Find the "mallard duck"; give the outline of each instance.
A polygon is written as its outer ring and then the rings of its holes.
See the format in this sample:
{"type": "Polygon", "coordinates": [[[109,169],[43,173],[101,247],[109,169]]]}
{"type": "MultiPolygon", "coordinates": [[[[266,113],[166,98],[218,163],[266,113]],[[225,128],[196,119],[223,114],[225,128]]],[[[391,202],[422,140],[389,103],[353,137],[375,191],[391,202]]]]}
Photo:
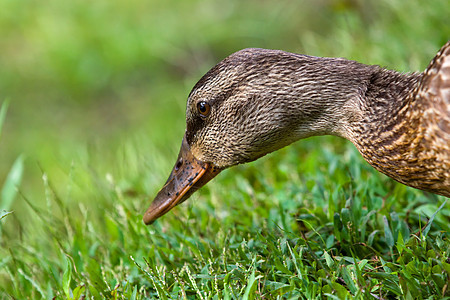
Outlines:
{"type": "Polygon", "coordinates": [[[176,163],[165,185],[159,192],[143,217],[144,223],[149,224],[183,201],[223,170],[234,165],[250,162],[303,138],[320,135],[334,135],[342,137],[353,143],[367,162],[379,171],[408,186],[445,196],[450,198],[450,42],[447,42],[423,73],[404,74],[376,66],[363,64],[341,58],[326,58],[295,54],[277,50],[255,49],[245,49],[228,56],[204,75],[193,88],[188,97],[186,113],[186,129],[176,163]]]}

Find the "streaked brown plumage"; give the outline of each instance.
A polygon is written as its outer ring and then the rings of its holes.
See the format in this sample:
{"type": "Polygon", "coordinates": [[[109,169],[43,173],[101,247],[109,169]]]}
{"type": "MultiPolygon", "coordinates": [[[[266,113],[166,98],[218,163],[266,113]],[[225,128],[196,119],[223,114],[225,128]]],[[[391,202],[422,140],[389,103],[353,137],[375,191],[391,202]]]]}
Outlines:
{"type": "Polygon", "coordinates": [[[339,58],[322,58],[264,49],[244,49],[227,57],[203,76],[190,93],[187,104],[186,117],[187,127],[177,162],[166,184],[156,197],[144,216],[144,222],[149,224],[188,197],[224,169],[234,165],[249,162],[298,140],[310,136],[330,134],[346,138],[354,144],[367,162],[381,172],[404,184],[450,198],[450,42],[446,42],[424,73],[404,74],[339,58]]]}

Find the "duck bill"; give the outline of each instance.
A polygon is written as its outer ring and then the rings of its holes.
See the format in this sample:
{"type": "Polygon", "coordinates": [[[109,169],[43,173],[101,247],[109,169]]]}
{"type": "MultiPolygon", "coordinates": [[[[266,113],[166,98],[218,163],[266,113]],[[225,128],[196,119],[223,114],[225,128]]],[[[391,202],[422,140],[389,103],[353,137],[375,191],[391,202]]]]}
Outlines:
{"type": "Polygon", "coordinates": [[[208,163],[198,160],[194,157],[184,136],[178,157],[174,167],[168,179],[163,187],[158,193],[144,215],[143,220],[146,225],[152,224],[155,220],[165,214],[175,206],[187,200],[193,193],[204,185],[217,175],[222,170],[208,163]]]}

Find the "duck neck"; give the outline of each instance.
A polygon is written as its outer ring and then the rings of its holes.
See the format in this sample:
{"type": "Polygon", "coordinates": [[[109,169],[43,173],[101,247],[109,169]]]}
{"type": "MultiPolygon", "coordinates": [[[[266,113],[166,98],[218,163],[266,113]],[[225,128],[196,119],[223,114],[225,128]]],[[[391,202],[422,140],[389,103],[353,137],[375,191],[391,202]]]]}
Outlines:
{"type": "MultiPolygon", "coordinates": [[[[369,141],[372,146],[392,145],[396,140],[401,138],[405,134],[404,125],[409,125],[407,121],[416,121],[411,113],[411,108],[414,104],[414,94],[422,75],[417,73],[409,74],[404,74],[393,71],[371,66],[373,71],[359,87],[359,94],[350,100],[343,108],[347,111],[349,110],[357,115],[358,117],[344,120],[347,122],[345,128],[346,138],[353,142],[360,151],[364,152],[362,148],[367,149],[365,142],[369,141]]],[[[409,138],[414,138],[410,134],[409,138]]]]}
{"type": "Polygon", "coordinates": [[[378,66],[366,65],[357,62],[344,59],[307,57],[308,61],[301,66],[306,66],[297,77],[294,72],[295,79],[287,79],[295,92],[291,93],[297,96],[293,107],[289,105],[289,109],[293,109],[296,116],[295,120],[300,120],[296,127],[297,138],[303,138],[314,135],[335,135],[348,139],[363,153],[366,148],[365,141],[370,140],[371,145],[380,145],[392,142],[381,136],[383,132],[395,133],[391,138],[395,138],[398,133],[396,125],[402,123],[406,117],[410,117],[407,113],[413,98],[407,96],[413,92],[422,76],[421,74],[404,74],[394,71],[384,69],[378,66]]]}
{"type": "MultiPolygon", "coordinates": [[[[376,66],[366,65],[350,60],[335,58],[325,58],[291,54],[285,64],[280,63],[264,71],[268,74],[264,80],[258,80],[259,86],[257,90],[265,92],[262,107],[270,107],[271,114],[264,114],[264,118],[254,118],[257,120],[262,119],[264,124],[258,127],[264,128],[266,124],[277,124],[269,128],[268,137],[263,134],[256,138],[257,143],[252,141],[252,145],[260,143],[259,149],[262,154],[276,150],[300,139],[321,135],[333,135],[342,137],[351,141],[367,161],[380,171],[386,173],[390,166],[388,161],[382,165],[376,161],[377,157],[388,153],[380,153],[378,149],[389,148],[396,152],[396,142],[403,143],[406,137],[401,125],[406,123],[411,100],[408,96],[415,88],[421,77],[421,74],[403,74],[376,66]]],[[[413,138],[412,133],[406,138],[413,138]]]]}
{"type": "Polygon", "coordinates": [[[342,136],[351,141],[368,163],[381,172],[405,184],[412,185],[408,180],[412,172],[418,172],[421,168],[417,161],[417,153],[422,150],[419,146],[421,137],[420,127],[421,121],[421,114],[414,113],[415,99],[415,90],[423,74],[402,74],[397,72],[376,67],[371,67],[372,72],[361,86],[359,96],[354,98],[346,105],[346,109],[355,112],[356,118],[346,118],[342,136]]]}

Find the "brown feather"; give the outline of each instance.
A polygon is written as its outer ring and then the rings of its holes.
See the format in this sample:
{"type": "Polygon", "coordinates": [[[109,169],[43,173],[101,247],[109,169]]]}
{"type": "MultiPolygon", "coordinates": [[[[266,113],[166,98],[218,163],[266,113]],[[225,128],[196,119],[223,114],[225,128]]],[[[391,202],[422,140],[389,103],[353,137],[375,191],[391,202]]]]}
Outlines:
{"type": "Polygon", "coordinates": [[[194,156],[221,169],[251,161],[305,137],[328,134],[344,137],[353,143],[368,163],[381,172],[404,184],[423,190],[450,197],[450,42],[441,49],[424,73],[404,74],[339,58],[323,58],[289,53],[276,50],[254,49],[244,49],[229,56],[213,68],[198,82],[190,93],[187,105],[187,122],[186,139],[194,156]],[[206,118],[199,117],[196,104],[201,101],[207,101],[211,107],[211,114],[206,118]]]}

